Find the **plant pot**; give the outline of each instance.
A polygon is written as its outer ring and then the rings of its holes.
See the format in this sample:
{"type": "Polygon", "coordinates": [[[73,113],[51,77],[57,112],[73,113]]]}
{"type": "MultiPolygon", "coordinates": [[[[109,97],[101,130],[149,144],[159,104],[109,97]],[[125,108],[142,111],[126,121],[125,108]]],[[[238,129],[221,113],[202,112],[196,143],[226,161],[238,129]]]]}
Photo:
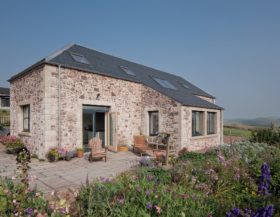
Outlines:
{"type": "Polygon", "coordinates": [[[56,161],[56,157],[52,155],[49,155],[48,158],[49,162],[55,162],[56,161]]]}
{"type": "Polygon", "coordinates": [[[128,150],[128,146],[118,146],[118,151],[121,152],[127,152],[128,150]]]}
{"type": "Polygon", "coordinates": [[[82,150],[78,150],[76,151],[76,155],[78,158],[82,158],[84,154],[84,151],[82,150]]]}

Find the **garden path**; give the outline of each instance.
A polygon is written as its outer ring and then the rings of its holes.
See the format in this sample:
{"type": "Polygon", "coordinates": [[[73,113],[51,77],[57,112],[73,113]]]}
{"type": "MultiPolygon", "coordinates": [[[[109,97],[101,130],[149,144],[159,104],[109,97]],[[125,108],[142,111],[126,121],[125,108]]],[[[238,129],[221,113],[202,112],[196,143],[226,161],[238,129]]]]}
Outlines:
{"type": "MultiPolygon", "coordinates": [[[[122,152],[116,153],[108,152],[107,162],[102,161],[90,162],[86,158],[75,158],[70,161],[61,161],[53,163],[46,162],[42,162],[36,159],[32,159],[30,165],[31,169],[30,171],[31,183],[31,187],[36,185],[38,189],[44,192],[48,192],[65,190],[69,188],[74,189],[79,187],[86,182],[87,178],[91,181],[99,177],[112,177],[118,174],[128,170],[139,162],[139,157],[130,152],[122,152]]],[[[4,148],[2,144],[0,144],[0,176],[5,177],[11,177],[15,176],[16,166],[16,156],[6,154],[4,148]]]]}

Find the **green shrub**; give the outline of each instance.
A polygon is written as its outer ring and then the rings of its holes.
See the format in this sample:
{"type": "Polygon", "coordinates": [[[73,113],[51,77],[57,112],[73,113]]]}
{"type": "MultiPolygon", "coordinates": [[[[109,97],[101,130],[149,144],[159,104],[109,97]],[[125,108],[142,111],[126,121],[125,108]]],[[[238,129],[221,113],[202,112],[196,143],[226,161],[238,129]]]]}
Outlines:
{"type": "Polygon", "coordinates": [[[14,136],[4,136],[0,137],[0,143],[2,143],[6,148],[6,153],[11,154],[17,154],[19,150],[20,150],[25,147],[24,146],[23,142],[18,138],[14,136]]]}
{"type": "Polygon", "coordinates": [[[266,143],[270,145],[275,145],[279,147],[280,147],[280,131],[275,129],[269,128],[271,129],[264,129],[252,131],[251,141],[253,142],[266,143]]]}

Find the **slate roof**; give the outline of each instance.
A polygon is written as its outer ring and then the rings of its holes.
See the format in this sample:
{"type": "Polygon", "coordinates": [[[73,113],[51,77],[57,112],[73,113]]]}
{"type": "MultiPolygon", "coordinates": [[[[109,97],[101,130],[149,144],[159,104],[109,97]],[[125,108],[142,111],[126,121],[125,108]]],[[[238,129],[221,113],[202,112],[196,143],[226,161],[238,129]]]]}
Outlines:
{"type": "Polygon", "coordinates": [[[8,88],[0,87],[0,94],[6,95],[10,95],[10,89],[8,88]]]}
{"type": "Polygon", "coordinates": [[[104,75],[120,79],[141,83],[167,96],[184,105],[198,107],[214,109],[224,109],[216,105],[200,98],[195,95],[198,95],[212,98],[216,98],[202,90],[181,77],[155,69],[110,55],[102,53],[98,51],[74,44],[75,45],[69,45],[41,60],[36,63],[25,70],[14,76],[9,80],[10,82],[26,73],[32,69],[43,64],[61,65],[63,67],[71,68],[102,75],[104,75]],[[166,80],[176,87],[176,90],[165,88],[158,84],[152,77],[166,80]],[[81,55],[87,60],[89,64],[77,62],[73,57],[72,54],[81,55]],[[125,73],[120,67],[126,67],[133,72],[135,76],[125,73]],[[184,84],[190,88],[184,88],[184,84]]]}

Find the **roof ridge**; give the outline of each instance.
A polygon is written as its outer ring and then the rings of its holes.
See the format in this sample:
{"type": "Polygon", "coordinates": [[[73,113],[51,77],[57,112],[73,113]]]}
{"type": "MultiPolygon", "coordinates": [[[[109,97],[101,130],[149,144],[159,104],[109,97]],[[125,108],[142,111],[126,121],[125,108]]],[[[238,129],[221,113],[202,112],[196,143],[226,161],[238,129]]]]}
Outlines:
{"type": "Polygon", "coordinates": [[[71,43],[73,44],[67,44],[61,48],[51,53],[45,58],[44,58],[47,62],[56,57],[73,46],[76,44],[71,43]]]}

